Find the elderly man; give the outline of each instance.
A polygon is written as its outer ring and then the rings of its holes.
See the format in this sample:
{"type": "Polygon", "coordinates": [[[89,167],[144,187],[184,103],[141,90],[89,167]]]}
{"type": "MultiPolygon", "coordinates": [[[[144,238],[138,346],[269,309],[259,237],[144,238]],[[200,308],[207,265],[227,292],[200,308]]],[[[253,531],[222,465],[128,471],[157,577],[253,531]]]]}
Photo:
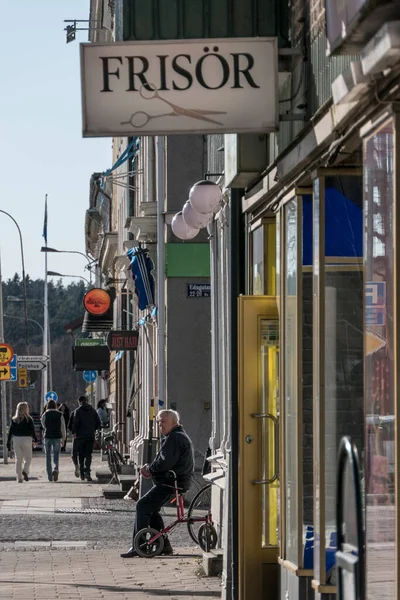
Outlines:
{"type": "MultiPolygon", "coordinates": [[[[192,442],[179,422],[179,414],[173,410],[162,410],[156,415],[160,430],[164,437],[161,443],[160,449],[155,458],[150,465],[144,465],[139,472],[146,479],[152,478],[154,485],[136,504],[136,515],[133,533],[133,541],[137,532],[149,526],[159,531],[165,527],[159,511],[163,505],[171,499],[174,494],[170,470],[176,472],[178,487],[183,491],[187,491],[190,486],[194,469],[194,454],[192,442]]],[[[172,546],[166,536],[162,554],[167,555],[173,554],[172,546]]],[[[133,544],[128,552],[121,554],[121,558],[131,558],[137,556],[133,544]]]]}

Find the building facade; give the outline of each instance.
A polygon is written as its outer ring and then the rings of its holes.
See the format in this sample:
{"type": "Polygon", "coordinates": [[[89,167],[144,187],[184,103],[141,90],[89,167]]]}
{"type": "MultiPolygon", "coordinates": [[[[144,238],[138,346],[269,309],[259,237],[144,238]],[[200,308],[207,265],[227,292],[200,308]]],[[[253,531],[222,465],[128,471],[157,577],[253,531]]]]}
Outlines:
{"type": "MultiPolygon", "coordinates": [[[[200,455],[210,443],[213,487],[213,507],[224,557],[223,598],[330,598],[337,594],[336,557],[338,533],[336,520],[337,456],[342,436],[350,436],[359,453],[366,552],[366,598],[400,598],[399,561],[398,411],[397,260],[397,172],[399,78],[398,13],[396,2],[349,2],[345,13],[341,2],[317,0],[212,3],[202,0],[172,4],[127,0],[115,3],[115,39],[133,40],[272,36],[279,40],[279,131],[266,135],[170,136],[162,141],[163,153],[159,155],[155,138],[140,138],[123,180],[132,187],[126,199],[113,202],[115,244],[109,260],[114,280],[123,279],[115,264],[126,272],[125,252],[142,242],[155,262],[154,242],[163,239],[167,258],[163,281],[166,301],[165,399],[158,386],[159,320],[138,309],[133,286],[126,285],[130,328],[141,321],[142,339],[134,365],[126,355],[113,360],[110,382],[117,418],[132,409],[132,426],[124,437],[139,465],[148,447],[148,425],[152,420],[151,397],[177,409],[204,421],[195,442],[200,455]],[[199,241],[178,243],[169,226],[172,215],[181,208],[193,183],[208,178],[220,185],[224,204],[199,241]],[[210,304],[184,297],[188,283],[206,283],[211,276],[210,304]],[[160,197],[160,156],[164,156],[166,184],[160,197]],[[130,390],[123,405],[116,396],[130,390]]],[[[131,141],[115,142],[114,164],[131,141]]]]}

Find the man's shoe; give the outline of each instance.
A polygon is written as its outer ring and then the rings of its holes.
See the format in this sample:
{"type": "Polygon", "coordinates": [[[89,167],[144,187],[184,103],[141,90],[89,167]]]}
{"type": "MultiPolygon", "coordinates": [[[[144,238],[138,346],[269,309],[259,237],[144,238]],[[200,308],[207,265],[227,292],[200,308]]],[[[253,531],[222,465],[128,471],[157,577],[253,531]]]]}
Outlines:
{"type": "Polygon", "coordinates": [[[78,478],[80,477],[80,473],[79,466],[77,465],[75,465],[75,477],[78,478]]]}
{"type": "Polygon", "coordinates": [[[84,475],[81,475],[80,477],[81,481],[85,481],[85,479],[84,475]]]}
{"type": "Polygon", "coordinates": [[[122,553],[119,555],[123,558],[133,558],[139,556],[133,547],[131,547],[128,552],[124,553],[122,553]]]}
{"type": "Polygon", "coordinates": [[[93,480],[91,476],[90,475],[86,475],[86,479],[88,482],[92,482],[93,480]]]}
{"type": "Polygon", "coordinates": [[[53,474],[52,472],[54,482],[57,482],[58,480],[58,473],[57,471],[53,471],[53,474]]]}
{"type": "Polygon", "coordinates": [[[25,481],[29,481],[29,477],[27,473],[24,471],[22,471],[22,474],[25,481]]]}

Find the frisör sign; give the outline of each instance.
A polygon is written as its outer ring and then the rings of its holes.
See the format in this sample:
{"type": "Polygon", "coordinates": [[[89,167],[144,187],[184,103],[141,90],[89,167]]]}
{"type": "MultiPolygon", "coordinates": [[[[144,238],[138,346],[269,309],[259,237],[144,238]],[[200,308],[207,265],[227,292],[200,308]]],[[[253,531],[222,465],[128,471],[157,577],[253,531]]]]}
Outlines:
{"type": "Polygon", "coordinates": [[[103,44],[81,44],[81,64],[83,119],[83,133],[84,137],[103,136],[131,136],[137,134],[215,133],[266,132],[276,131],[278,124],[277,43],[276,38],[235,38],[231,39],[109,43],[103,44]]]}

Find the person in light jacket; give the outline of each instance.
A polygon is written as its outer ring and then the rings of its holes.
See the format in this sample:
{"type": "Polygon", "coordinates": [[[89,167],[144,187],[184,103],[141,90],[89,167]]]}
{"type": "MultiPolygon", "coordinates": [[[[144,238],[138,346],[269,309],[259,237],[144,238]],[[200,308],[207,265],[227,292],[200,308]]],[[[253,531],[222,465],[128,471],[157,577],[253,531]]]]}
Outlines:
{"type": "Polygon", "coordinates": [[[16,471],[18,484],[29,480],[29,473],[32,456],[32,442],[36,443],[36,435],[33,421],[29,413],[29,405],[25,402],[21,402],[17,405],[15,414],[12,418],[7,441],[7,451],[11,450],[11,439],[12,441],[16,458],[16,471]]]}
{"type": "Polygon", "coordinates": [[[59,473],[59,459],[61,443],[66,437],[66,430],[64,416],[57,408],[56,402],[53,400],[49,400],[46,407],[46,410],[42,416],[41,421],[44,432],[44,443],[46,458],[46,468],[49,481],[58,481],[59,473]],[[53,453],[54,467],[52,469],[52,451],[53,453]]]}

